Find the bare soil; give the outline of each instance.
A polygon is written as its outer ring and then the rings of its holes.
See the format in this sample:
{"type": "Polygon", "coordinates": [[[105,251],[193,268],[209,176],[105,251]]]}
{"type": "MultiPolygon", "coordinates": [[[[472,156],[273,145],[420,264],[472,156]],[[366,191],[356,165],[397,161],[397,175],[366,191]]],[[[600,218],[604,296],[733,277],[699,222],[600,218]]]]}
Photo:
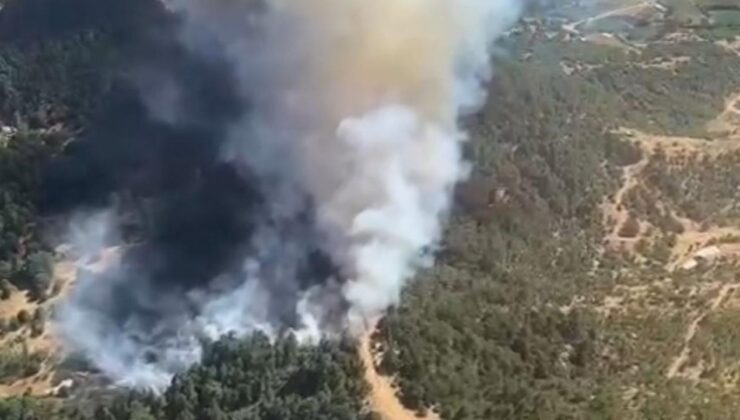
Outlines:
{"type": "Polygon", "coordinates": [[[376,368],[380,355],[373,353],[372,344],[372,328],[367,333],[362,336],[359,347],[359,354],[365,366],[365,378],[371,389],[368,403],[371,410],[380,415],[383,420],[438,420],[439,418],[433,411],[429,410],[425,416],[419,416],[414,412],[405,408],[398,398],[397,393],[397,389],[393,383],[393,379],[389,377],[381,375],[376,368]]]}

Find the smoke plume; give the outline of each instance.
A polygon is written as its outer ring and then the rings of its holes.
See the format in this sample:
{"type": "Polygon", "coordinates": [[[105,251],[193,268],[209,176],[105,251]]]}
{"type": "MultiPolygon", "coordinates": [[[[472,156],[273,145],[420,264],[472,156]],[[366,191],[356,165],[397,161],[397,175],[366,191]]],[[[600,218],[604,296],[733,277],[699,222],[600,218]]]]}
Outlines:
{"type": "Polygon", "coordinates": [[[489,52],[492,41],[512,23],[520,10],[515,0],[166,0],[157,29],[132,54],[131,67],[99,121],[51,170],[48,202],[60,210],[76,209],[69,238],[83,266],[71,296],[59,312],[58,329],[72,350],[81,352],[113,380],[129,386],[162,388],[174,374],[199,360],[201,341],[232,333],[239,335],[260,331],[272,336],[292,332],[305,343],[345,333],[357,334],[398,300],[403,284],[430,258],[451,205],[452,189],[469,171],[460,152],[465,136],[457,124],[460,115],[473,110],[485,101],[483,85],[491,75],[489,52]]]}

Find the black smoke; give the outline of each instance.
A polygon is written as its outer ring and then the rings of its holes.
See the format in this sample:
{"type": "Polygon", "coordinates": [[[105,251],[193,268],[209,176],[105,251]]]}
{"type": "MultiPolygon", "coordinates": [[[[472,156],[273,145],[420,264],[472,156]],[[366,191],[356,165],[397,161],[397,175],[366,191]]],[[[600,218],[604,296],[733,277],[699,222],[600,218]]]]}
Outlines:
{"type": "MultiPolygon", "coordinates": [[[[78,283],[95,287],[80,287],[71,295],[76,307],[84,308],[89,330],[109,341],[100,345],[119,345],[120,336],[146,350],[146,361],[157,364],[191,322],[201,316],[210,297],[229,294],[244,284],[244,279],[257,274],[266,292],[260,295],[266,318],[285,329],[298,328],[297,302],[310,287],[340,276],[330,258],[322,251],[309,198],[296,198],[305,204],[299,212],[275,213],[272,200],[273,184],[243,165],[224,158],[223,151],[232,129],[250,110],[250,103],[240,93],[232,65],[214,41],[206,57],[182,46],[179,17],[153,5],[147,16],[140,16],[123,49],[125,66],[118,68],[104,106],[80,136],[46,169],[42,207],[46,213],[65,216],[105,211],[111,214],[107,246],[118,246],[121,264],[98,273],[80,272],[78,283]]],[[[138,350],[126,355],[133,362],[142,355],[138,350]]]]}

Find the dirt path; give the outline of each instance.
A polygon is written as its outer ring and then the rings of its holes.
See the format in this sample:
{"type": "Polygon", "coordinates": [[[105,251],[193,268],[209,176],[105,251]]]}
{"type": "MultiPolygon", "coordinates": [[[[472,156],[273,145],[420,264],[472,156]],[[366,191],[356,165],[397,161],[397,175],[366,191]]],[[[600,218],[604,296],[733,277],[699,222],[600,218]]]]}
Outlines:
{"type": "MultiPolygon", "coordinates": [[[[708,140],[700,138],[660,135],[643,132],[635,129],[623,128],[615,132],[630,138],[647,154],[653,154],[659,150],[668,157],[674,157],[685,156],[695,153],[716,157],[724,153],[740,149],[740,137],[732,137],[724,139],[718,139],[708,140]]],[[[718,118],[709,123],[711,125],[717,125],[732,117],[732,113],[723,113],[718,118]]],[[[710,128],[710,131],[717,130],[710,128]]]]}
{"type": "Polygon", "coordinates": [[[740,143],[740,92],[726,99],[724,111],[707,124],[708,131],[719,137],[726,137],[725,141],[736,146],[740,143]]]}
{"type": "MultiPolygon", "coordinates": [[[[626,194],[633,188],[640,185],[642,172],[651,156],[659,151],[669,158],[680,158],[697,155],[715,158],[725,153],[740,150],[740,93],[727,97],[725,109],[706,126],[713,140],[697,138],[657,135],[625,128],[618,131],[641,148],[643,152],[643,160],[624,169],[623,184],[616,194],[613,201],[605,204],[605,220],[616,221],[616,226],[609,225],[608,240],[624,242],[629,240],[618,236],[620,226],[627,220],[629,211],[624,201],[626,194]]],[[[667,271],[673,271],[692,259],[711,244],[715,248],[716,258],[724,257],[733,258],[740,255],[740,242],[731,238],[740,236],[740,229],[735,226],[703,226],[695,221],[679,215],[669,209],[683,228],[683,232],[677,235],[666,267],[667,271]],[[724,242],[717,242],[724,238],[729,239],[724,242]]],[[[682,377],[694,379],[703,371],[701,363],[695,367],[687,367],[692,355],[691,345],[704,320],[728,301],[734,291],[740,288],[740,282],[719,286],[716,295],[705,308],[696,312],[686,328],[681,350],[670,362],[665,373],[667,378],[682,377]]],[[[613,297],[605,300],[604,309],[606,313],[621,304],[622,298],[613,297]]],[[[639,238],[644,232],[641,225],[639,238]]]]}
{"type": "Polygon", "coordinates": [[[589,24],[602,19],[632,11],[632,10],[647,7],[652,7],[655,2],[649,1],[645,1],[639,3],[607,11],[598,15],[582,19],[563,26],[563,29],[574,34],[578,32],[577,27],[583,24],[589,24]]]}
{"type": "MultiPolygon", "coordinates": [[[[727,99],[725,109],[707,127],[710,131],[723,135],[712,140],[688,137],[657,135],[643,132],[635,129],[621,128],[616,133],[628,138],[643,151],[643,157],[638,163],[624,167],[622,185],[611,201],[605,201],[602,205],[605,226],[609,229],[605,237],[605,244],[614,249],[630,251],[634,249],[634,245],[644,237],[648,226],[643,222],[637,235],[629,238],[620,237],[620,230],[629,217],[629,209],[624,199],[630,190],[640,185],[642,172],[646,167],[651,156],[659,151],[669,158],[680,158],[696,154],[713,158],[728,152],[740,150],[740,94],[734,94],[727,99]]],[[[679,234],[671,252],[670,262],[666,266],[670,271],[675,269],[691,258],[691,251],[699,248],[711,240],[720,238],[724,236],[740,234],[740,230],[733,227],[711,226],[707,227],[672,212],[674,216],[683,226],[684,232],[679,234]]],[[[737,249],[729,245],[720,245],[723,255],[737,254],[737,249]]]]}
{"type": "Polygon", "coordinates": [[[412,411],[405,408],[399,400],[396,394],[396,389],[393,384],[391,378],[379,374],[376,369],[376,358],[373,354],[371,347],[372,338],[371,340],[372,329],[360,339],[359,353],[365,367],[365,379],[371,387],[369,402],[371,410],[379,414],[382,420],[437,420],[440,418],[430,411],[425,417],[419,417],[412,411]]]}
{"type": "Polygon", "coordinates": [[[675,156],[682,153],[699,152],[717,154],[727,149],[727,144],[717,144],[705,140],[686,137],[678,137],[654,135],[631,129],[623,128],[615,132],[631,139],[643,152],[642,159],[636,163],[625,167],[622,176],[622,185],[615,195],[613,201],[604,204],[603,209],[605,221],[610,221],[614,224],[606,238],[608,244],[634,244],[642,238],[642,230],[636,237],[630,238],[619,237],[619,232],[629,216],[629,209],[626,205],[624,198],[629,191],[639,185],[641,173],[649,163],[649,159],[659,149],[668,156],[675,156]]]}
{"type": "Polygon", "coordinates": [[[639,181],[639,175],[648,163],[648,157],[644,156],[640,161],[624,168],[622,177],[623,179],[622,185],[619,190],[615,193],[613,202],[605,202],[602,206],[604,217],[604,222],[606,226],[613,224],[610,231],[605,238],[607,244],[611,246],[619,245],[624,246],[636,243],[641,237],[641,233],[631,238],[622,237],[618,234],[629,217],[629,210],[624,203],[624,197],[630,190],[638,185],[639,181]]]}
{"type": "Polygon", "coordinates": [[[643,69],[659,69],[676,71],[681,64],[685,64],[691,61],[691,57],[687,56],[675,56],[666,60],[661,58],[658,60],[653,60],[649,62],[638,62],[633,65],[643,69]]]}
{"type": "Polygon", "coordinates": [[[682,368],[689,359],[691,351],[690,344],[697,332],[701,322],[710,314],[718,309],[726,299],[731,292],[740,287],[740,284],[734,283],[722,286],[716,297],[712,301],[708,308],[694,318],[688,327],[684,337],[684,345],[681,352],[673,361],[670,365],[666,373],[666,378],[673,378],[677,376],[682,368]]]}

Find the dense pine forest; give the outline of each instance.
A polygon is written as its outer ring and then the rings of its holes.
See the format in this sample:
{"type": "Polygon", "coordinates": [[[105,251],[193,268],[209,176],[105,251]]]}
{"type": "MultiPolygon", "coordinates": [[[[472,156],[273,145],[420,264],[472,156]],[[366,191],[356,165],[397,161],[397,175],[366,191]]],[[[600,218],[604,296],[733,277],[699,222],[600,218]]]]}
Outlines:
{"type": "Polygon", "coordinates": [[[245,420],[268,419],[336,419],[370,419],[369,414],[364,414],[363,402],[367,387],[362,378],[363,368],[350,343],[325,343],[310,347],[300,346],[291,338],[271,343],[267,337],[259,334],[242,341],[228,337],[211,344],[204,355],[202,363],[185,374],[174,378],[172,384],[161,397],[146,394],[112,395],[99,394],[70,399],[63,406],[21,397],[0,401],[0,418],[11,420],[57,419],[62,420],[106,420],[121,419],[132,420],[241,419],[245,420]]]}

